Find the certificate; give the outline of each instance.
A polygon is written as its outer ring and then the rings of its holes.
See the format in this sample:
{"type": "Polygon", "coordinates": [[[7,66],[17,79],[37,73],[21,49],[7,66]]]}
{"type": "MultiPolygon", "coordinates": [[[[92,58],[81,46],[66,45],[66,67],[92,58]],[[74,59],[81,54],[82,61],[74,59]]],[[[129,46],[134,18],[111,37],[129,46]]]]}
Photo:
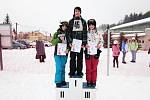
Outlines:
{"type": "Polygon", "coordinates": [[[90,42],[92,43],[88,43],[89,47],[88,49],[88,53],[89,55],[93,55],[97,54],[97,44],[93,42],[94,43],[90,42]]]}
{"type": "Polygon", "coordinates": [[[58,43],[57,48],[57,55],[66,55],[67,44],[62,43],[58,43]]]}
{"type": "Polygon", "coordinates": [[[71,51],[75,52],[80,53],[82,42],[82,40],[74,39],[73,39],[71,51]]]}

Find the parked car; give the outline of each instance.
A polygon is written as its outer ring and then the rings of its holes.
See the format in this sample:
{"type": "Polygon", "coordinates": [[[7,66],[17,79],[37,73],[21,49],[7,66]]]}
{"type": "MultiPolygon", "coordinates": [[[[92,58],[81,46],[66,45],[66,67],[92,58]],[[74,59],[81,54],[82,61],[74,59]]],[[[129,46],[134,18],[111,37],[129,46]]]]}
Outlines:
{"type": "Polygon", "coordinates": [[[20,43],[15,41],[12,41],[12,48],[15,49],[26,49],[27,48],[26,45],[20,43]]]}
{"type": "Polygon", "coordinates": [[[36,44],[36,43],[37,42],[33,41],[29,43],[31,48],[35,48],[36,44]]]}
{"type": "Polygon", "coordinates": [[[30,46],[29,42],[28,42],[24,40],[18,40],[16,41],[22,44],[26,45],[27,48],[30,48],[30,46]]]}

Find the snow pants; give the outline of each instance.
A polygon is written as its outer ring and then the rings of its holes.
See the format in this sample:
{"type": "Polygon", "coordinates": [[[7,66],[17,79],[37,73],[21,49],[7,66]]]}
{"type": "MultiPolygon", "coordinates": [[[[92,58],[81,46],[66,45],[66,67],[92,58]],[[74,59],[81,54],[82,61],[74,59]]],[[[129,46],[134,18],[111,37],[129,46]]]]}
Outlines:
{"type": "Polygon", "coordinates": [[[55,79],[55,83],[62,83],[60,82],[65,81],[65,66],[67,62],[67,56],[60,56],[56,55],[54,56],[55,60],[56,68],[55,79]]]}
{"type": "Polygon", "coordinates": [[[90,55],[90,58],[85,60],[86,64],[86,78],[87,82],[91,82],[96,83],[97,77],[97,68],[99,60],[100,59],[97,59],[93,56],[95,55],[90,55]]]}

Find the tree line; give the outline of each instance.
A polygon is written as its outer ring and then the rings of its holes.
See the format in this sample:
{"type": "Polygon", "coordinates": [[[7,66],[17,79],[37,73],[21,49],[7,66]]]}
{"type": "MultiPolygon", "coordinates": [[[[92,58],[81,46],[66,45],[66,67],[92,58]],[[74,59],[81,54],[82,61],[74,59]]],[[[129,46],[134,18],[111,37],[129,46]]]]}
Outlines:
{"type": "MultiPolygon", "coordinates": [[[[147,11],[147,12],[143,14],[144,13],[130,13],[128,16],[127,14],[125,15],[123,20],[121,20],[116,24],[114,23],[109,25],[110,28],[115,26],[127,23],[135,21],[146,18],[150,17],[150,11],[147,11]]],[[[97,26],[98,30],[102,30],[104,32],[103,36],[104,42],[103,46],[105,47],[103,48],[107,48],[107,42],[108,44],[107,38],[108,40],[107,32],[106,31],[108,24],[104,24],[100,25],[98,28],[97,26]]],[[[120,43],[124,37],[125,38],[123,33],[121,34],[120,35],[120,43]]],[[[112,45],[112,38],[111,35],[113,34],[110,34],[110,48],[112,45]]],[[[136,40],[138,40],[138,37],[136,33],[136,40]]]]}
{"type": "Polygon", "coordinates": [[[120,20],[116,25],[115,23],[111,24],[110,23],[110,27],[112,27],[123,24],[135,21],[146,18],[150,17],[150,11],[147,11],[147,12],[143,14],[144,13],[134,13],[136,12],[128,14],[125,15],[123,20],[120,20]]]}

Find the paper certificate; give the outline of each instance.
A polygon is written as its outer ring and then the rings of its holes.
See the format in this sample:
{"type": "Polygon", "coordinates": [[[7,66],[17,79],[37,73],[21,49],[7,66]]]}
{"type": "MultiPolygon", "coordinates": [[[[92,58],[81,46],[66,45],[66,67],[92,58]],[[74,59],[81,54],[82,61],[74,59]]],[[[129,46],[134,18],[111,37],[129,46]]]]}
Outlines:
{"type": "Polygon", "coordinates": [[[57,55],[66,55],[67,44],[62,43],[58,43],[57,48],[57,55]]]}
{"type": "Polygon", "coordinates": [[[88,49],[88,53],[89,55],[93,55],[97,54],[97,44],[95,43],[88,43],[89,47],[88,49]]]}
{"type": "Polygon", "coordinates": [[[71,51],[80,53],[82,42],[82,40],[74,39],[73,39],[71,51]]]}

